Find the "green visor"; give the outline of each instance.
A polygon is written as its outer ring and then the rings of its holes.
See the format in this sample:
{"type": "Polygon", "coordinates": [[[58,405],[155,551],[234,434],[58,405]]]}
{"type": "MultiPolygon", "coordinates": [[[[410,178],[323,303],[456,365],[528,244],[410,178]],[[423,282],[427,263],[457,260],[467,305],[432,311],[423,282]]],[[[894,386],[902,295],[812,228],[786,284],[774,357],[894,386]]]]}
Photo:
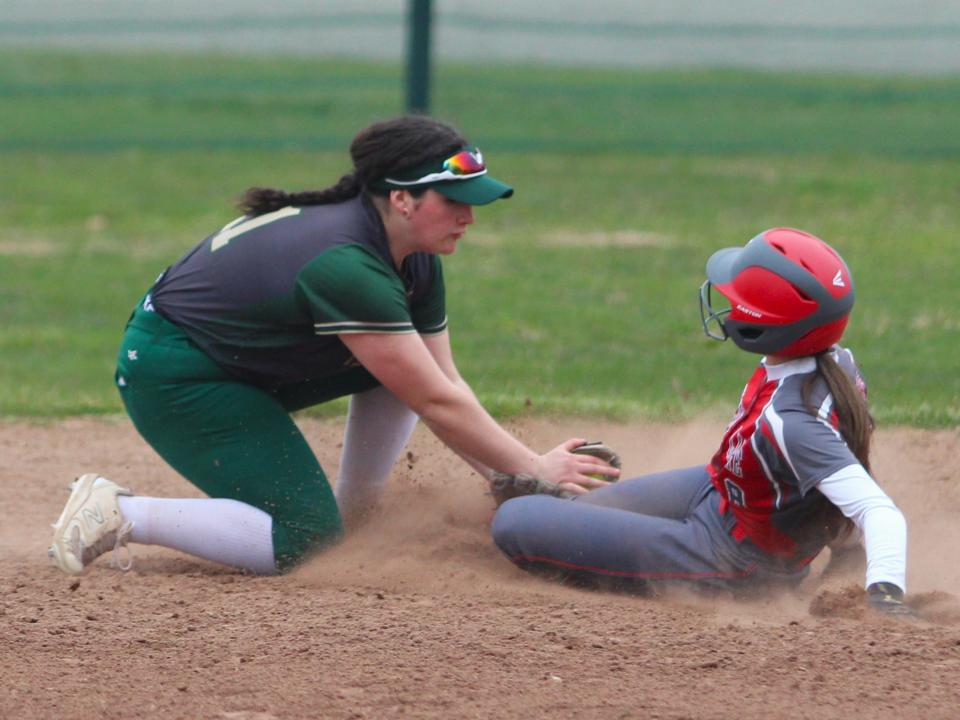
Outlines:
{"type": "Polygon", "coordinates": [[[497,199],[510,197],[513,193],[512,187],[489,176],[480,151],[475,148],[467,148],[459,151],[451,157],[429,163],[381,180],[373,184],[374,189],[387,190],[430,188],[452,200],[471,205],[483,205],[491,203],[497,199]]]}

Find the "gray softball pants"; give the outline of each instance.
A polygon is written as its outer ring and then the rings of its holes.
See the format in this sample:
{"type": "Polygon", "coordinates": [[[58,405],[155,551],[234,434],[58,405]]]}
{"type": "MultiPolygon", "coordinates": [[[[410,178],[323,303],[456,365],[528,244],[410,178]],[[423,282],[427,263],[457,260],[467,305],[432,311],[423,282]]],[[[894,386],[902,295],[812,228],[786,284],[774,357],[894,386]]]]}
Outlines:
{"type": "Polygon", "coordinates": [[[760,551],[748,540],[739,543],[731,537],[732,515],[719,513],[720,496],[712,486],[705,465],[627,479],[570,500],[541,495],[526,496],[509,500],[499,508],[492,523],[492,535],[499,548],[522,569],[587,585],[628,592],[647,593],[659,584],[678,583],[706,589],[742,592],[756,586],[795,585],[807,572],[784,568],[780,561],[760,551]]]}

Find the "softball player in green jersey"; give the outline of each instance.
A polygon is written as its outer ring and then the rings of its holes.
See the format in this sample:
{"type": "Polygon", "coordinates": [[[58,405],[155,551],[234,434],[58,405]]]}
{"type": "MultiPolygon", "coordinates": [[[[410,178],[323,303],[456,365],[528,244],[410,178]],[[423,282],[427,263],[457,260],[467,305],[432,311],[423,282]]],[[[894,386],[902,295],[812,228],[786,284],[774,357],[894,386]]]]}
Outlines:
{"type": "Polygon", "coordinates": [[[541,456],[508,434],[485,411],[455,367],[447,328],[444,281],[439,255],[451,254],[474,219],[473,208],[512,195],[512,188],[488,175],[482,154],[450,126],[425,117],[402,117],[369,126],[355,137],[350,148],[354,169],[328,189],[296,193],[254,187],[242,198],[243,215],[209,236],[163,273],[133,310],[119,352],[116,382],[128,414],[143,437],[176,470],[210,497],[202,499],[169,499],[139,496],[94,472],[80,476],[55,527],[50,556],[63,571],[79,573],[100,554],[129,542],[161,545],[257,573],[285,571],[342,535],[344,522],[359,521],[378,500],[392,466],[408,440],[418,417],[445,443],[487,479],[493,470],[534,475],[582,493],[603,483],[590,475],[617,472],[600,459],[570,452],[585,441],[574,437],[541,456]],[[351,396],[335,498],[322,468],[289,413],[342,396],[351,396]]]}

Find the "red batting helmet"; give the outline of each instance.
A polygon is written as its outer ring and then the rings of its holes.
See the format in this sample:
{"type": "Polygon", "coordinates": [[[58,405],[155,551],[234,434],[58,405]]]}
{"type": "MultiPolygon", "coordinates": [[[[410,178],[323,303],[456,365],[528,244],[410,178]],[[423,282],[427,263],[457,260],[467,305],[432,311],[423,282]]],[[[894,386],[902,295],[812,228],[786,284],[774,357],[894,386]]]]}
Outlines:
{"type": "Polygon", "coordinates": [[[760,233],[741,248],[727,248],[714,253],[708,261],[706,269],[707,279],[700,291],[701,313],[704,330],[709,337],[721,340],[731,337],[740,348],[752,352],[793,357],[813,354],[829,348],[841,338],[854,302],[854,286],[848,267],[838,253],[826,243],[813,235],[791,228],[774,228],[760,233]],[[729,301],[730,309],[715,311],[711,306],[711,289],[715,289],[729,301]],[[719,330],[711,330],[710,322],[715,322],[719,330]]]}

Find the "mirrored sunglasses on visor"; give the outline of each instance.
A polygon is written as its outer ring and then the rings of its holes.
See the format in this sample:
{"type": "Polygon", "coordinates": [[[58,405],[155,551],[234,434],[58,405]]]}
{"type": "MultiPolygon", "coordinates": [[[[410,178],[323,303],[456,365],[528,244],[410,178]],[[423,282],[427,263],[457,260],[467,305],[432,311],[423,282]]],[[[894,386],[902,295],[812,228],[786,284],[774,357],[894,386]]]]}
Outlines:
{"type": "Polygon", "coordinates": [[[482,154],[478,148],[474,150],[462,150],[442,162],[441,171],[433,171],[415,179],[403,180],[391,178],[384,178],[384,182],[394,186],[406,187],[436,182],[465,180],[485,175],[487,171],[482,154]]]}
{"type": "Polygon", "coordinates": [[[448,158],[436,160],[401,173],[396,173],[401,177],[388,177],[375,182],[371,185],[372,189],[382,192],[394,190],[413,190],[419,188],[430,188],[452,200],[471,205],[485,205],[499,199],[512,196],[514,188],[489,175],[481,153],[477,148],[468,147],[460,150],[448,158]]]}

